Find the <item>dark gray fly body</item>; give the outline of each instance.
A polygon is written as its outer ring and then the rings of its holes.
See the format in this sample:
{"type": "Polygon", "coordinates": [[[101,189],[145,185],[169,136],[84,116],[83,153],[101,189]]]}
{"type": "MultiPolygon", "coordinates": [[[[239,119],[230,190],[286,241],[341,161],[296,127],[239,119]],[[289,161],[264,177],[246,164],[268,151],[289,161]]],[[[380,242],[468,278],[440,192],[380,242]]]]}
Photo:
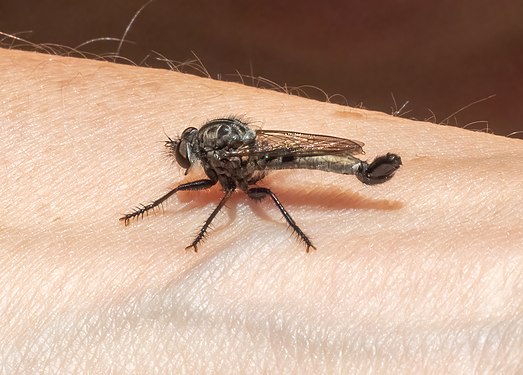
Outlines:
{"type": "Polygon", "coordinates": [[[205,236],[209,225],[236,189],[242,189],[251,199],[260,200],[268,196],[272,199],[290,226],[305,244],[307,252],[315,247],[285,209],[274,193],[270,189],[256,186],[257,182],[263,179],[270,170],[287,169],[311,169],[337,173],[354,175],[362,182],[369,185],[379,184],[388,181],[402,164],[400,156],[392,153],[377,157],[370,163],[361,160],[353,155],[364,154],[362,142],[329,136],[288,131],[272,130],[255,130],[237,118],[222,118],[209,121],[199,129],[192,127],[185,129],[179,139],[169,139],[165,144],[179,165],[187,170],[196,163],[200,163],[208,178],[179,185],[163,196],[147,205],[143,205],[120,219],[127,225],[134,217],[141,217],[149,211],[160,205],[178,191],[207,189],[218,183],[223,187],[224,196],[202,227],[194,240],[187,248],[192,248],[197,252],[197,245],[205,236]]]}

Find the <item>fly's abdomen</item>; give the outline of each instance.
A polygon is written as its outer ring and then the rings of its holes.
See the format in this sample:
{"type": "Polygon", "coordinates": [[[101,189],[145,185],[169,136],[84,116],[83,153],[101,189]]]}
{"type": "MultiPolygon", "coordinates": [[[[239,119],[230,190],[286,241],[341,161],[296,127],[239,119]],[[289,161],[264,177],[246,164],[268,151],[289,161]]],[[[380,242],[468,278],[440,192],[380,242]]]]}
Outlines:
{"type": "Polygon", "coordinates": [[[341,174],[356,174],[362,161],[349,155],[334,155],[312,156],[299,156],[287,155],[265,160],[265,168],[270,170],[287,169],[303,169],[318,170],[341,174]]]}
{"type": "Polygon", "coordinates": [[[380,184],[387,181],[394,176],[395,172],[399,169],[402,164],[401,158],[398,155],[391,153],[375,158],[370,164],[355,157],[348,155],[297,156],[288,155],[264,160],[263,168],[268,170],[273,169],[302,169],[319,170],[333,173],[355,175],[362,182],[368,185],[373,185],[380,184]]]}

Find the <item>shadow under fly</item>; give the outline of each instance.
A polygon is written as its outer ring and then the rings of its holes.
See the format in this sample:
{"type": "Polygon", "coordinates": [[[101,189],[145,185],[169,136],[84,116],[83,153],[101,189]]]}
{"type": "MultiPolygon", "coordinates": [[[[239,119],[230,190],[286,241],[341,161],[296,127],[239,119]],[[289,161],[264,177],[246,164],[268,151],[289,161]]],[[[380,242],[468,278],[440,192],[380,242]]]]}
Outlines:
{"type": "Polygon", "coordinates": [[[330,136],[278,130],[254,130],[246,123],[236,118],[219,118],[208,122],[199,129],[192,127],[185,129],[179,139],[170,139],[164,144],[180,166],[188,171],[193,165],[200,163],[208,178],[181,184],[153,202],[139,207],[120,218],[127,226],[132,218],[141,217],[149,211],[160,205],[178,191],[210,189],[215,183],[220,183],[224,192],[224,196],[201,228],[194,240],[186,249],[193,248],[196,253],[199,242],[205,237],[210,224],[238,187],[254,200],[261,200],[267,197],[271,198],[291,228],[305,244],[307,252],[315,247],[306,234],[302,231],[271,189],[254,185],[266,176],[269,171],[285,169],[309,169],[344,174],[354,175],[363,183],[369,185],[380,184],[389,180],[402,164],[400,156],[391,153],[375,158],[371,163],[358,159],[353,155],[364,154],[362,142],[330,136]]]}

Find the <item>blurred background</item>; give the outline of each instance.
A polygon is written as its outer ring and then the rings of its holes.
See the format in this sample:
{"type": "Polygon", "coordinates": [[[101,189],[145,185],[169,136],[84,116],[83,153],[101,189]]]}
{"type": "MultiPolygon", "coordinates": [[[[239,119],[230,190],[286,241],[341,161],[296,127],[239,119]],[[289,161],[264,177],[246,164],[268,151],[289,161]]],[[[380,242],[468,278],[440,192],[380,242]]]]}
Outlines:
{"type": "MultiPolygon", "coordinates": [[[[197,0],[189,1],[153,0],[137,17],[119,54],[138,64],[168,68],[162,57],[183,63],[199,58],[212,78],[240,82],[238,72],[243,75],[246,84],[268,87],[259,77],[288,88],[302,87],[301,95],[325,101],[325,93],[335,102],[391,113],[400,110],[404,117],[443,123],[522,138],[523,133],[510,134],[523,130],[523,1],[449,0],[428,1],[402,0],[384,2],[370,1],[251,1],[229,0],[225,1],[197,0]]],[[[0,0],[0,31],[16,35],[34,43],[49,43],[74,47],[99,38],[121,38],[136,11],[146,4],[148,0],[93,0],[80,2],[68,0],[0,0]]],[[[106,55],[117,51],[118,42],[110,39],[93,41],[80,47],[83,52],[106,55]]],[[[0,37],[4,46],[9,46],[12,41],[0,37]]],[[[186,66],[186,71],[196,74],[196,70],[186,66]]]]}

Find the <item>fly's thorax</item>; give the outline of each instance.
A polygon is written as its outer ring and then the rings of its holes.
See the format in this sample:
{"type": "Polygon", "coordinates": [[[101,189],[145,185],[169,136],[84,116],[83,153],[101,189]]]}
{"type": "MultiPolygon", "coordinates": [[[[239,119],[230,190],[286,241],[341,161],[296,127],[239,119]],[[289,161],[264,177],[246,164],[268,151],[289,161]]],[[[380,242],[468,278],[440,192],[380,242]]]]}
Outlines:
{"type": "Polygon", "coordinates": [[[199,130],[198,139],[200,147],[207,152],[212,151],[216,151],[224,149],[228,150],[232,150],[246,144],[250,144],[255,141],[256,133],[246,124],[236,119],[218,119],[207,123],[199,130]]]}

